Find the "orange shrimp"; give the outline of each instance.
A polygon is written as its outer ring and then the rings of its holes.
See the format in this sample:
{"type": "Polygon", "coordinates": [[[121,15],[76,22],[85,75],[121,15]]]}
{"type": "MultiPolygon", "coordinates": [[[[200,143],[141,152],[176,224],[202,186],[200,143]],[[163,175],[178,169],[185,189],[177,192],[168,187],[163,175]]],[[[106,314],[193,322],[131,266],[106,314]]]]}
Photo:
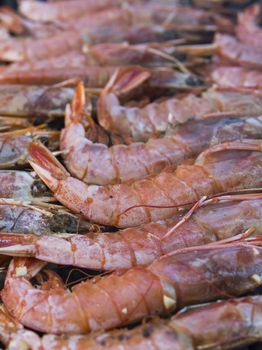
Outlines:
{"type": "Polygon", "coordinates": [[[85,110],[86,100],[85,96],[84,85],[80,83],[77,88],[72,105],[72,112],[68,106],[65,119],[65,128],[61,131],[60,148],[63,152],[66,166],[72,175],[87,183],[103,185],[137,180],[143,178],[148,175],[155,174],[159,172],[169,165],[177,165],[186,159],[195,157],[206,148],[218,143],[235,140],[241,138],[262,138],[262,121],[261,117],[255,118],[239,118],[227,117],[211,118],[200,121],[190,121],[175,128],[170,130],[164,138],[160,139],[151,139],[146,143],[133,143],[130,145],[116,145],[109,147],[103,144],[95,143],[91,142],[85,135],[85,110]]]}
{"type": "Polygon", "coordinates": [[[174,171],[172,167],[162,171],[160,174],[136,181],[131,184],[122,184],[102,186],[93,185],[89,186],[83,182],[70,176],[66,170],[44,146],[36,142],[29,144],[30,164],[53,193],[57,200],[73,211],[83,214],[89,220],[104,225],[123,227],[135,226],[152,221],[168,218],[177,212],[179,206],[197,201],[204,195],[213,195],[220,192],[261,186],[262,165],[261,140],[244,140],[217,145],[201,154],[197,159],[194,165],[180,165],[174,171]]]}
{"type": "MultiPolygon", "coordinates": [[[[43,261],[64,265],[70,265],[98,270],[112,270],[133,267],[137,265],[148,265],[161,256],[181,248],[211,243],[216,241],[230,238],[251,228],[258,235],[262,235],[262,193],[254,194],[250,193],[245,195],[226,195],[199,202],[182,218],[177,215],[170,220],[147,224],[140,227],[127,229],[112,233],[98,233],[82,235],[78,234],[42,235],[40,236],[25,234],[16,227],[18,234],[6,233],[0,233],[0,254],[24,257],[34,257],[43,261]]],[[[39,215],[42,222],[33,224],[38,227],[47,221],[44,217],[39,215]]],[[[8,232],[7,226],[4,232],[8,232]]]]}
{"type": "Polygon", "coordinates": [[[247,69],[240,67],[231,66],[227,67],[223,66],[214,69],[212,73],[212,80],[218,85],[222,87],[229,88],[234,88],[255,89],[262,90],[262,72],[255,70],[247,69]]]}
{"type": "Polygon", "coordinates": [[[236,298],[232,299],[185,309],[170,319],[164,320],[156,319],[131,329],[116,330],[88,335],[75,335],[67,336],[45,335],[40,338],[36,333],[25,329],[7,313],[3,306],[1,309],[0,320],[1,320],[0,335],[1,341],[6,345],[8,350],[20,349],[26,346],[34,350],[56,350],[64,348],[71,350],[102,350],[106,349],[115,350],[130,350],[153,349],[164,350],[168,349],[177,350],[193,350],[203,348],[209,350],[214,349],[214,346],[232,348],[239,345],[248,345],[261,340],[261,329],[262,297],[258,295],[241,298],[236,298]]]}
{"type": "Polygon", "coordinates": [[[261,106],[262,98],[259,94],[245,93],[238,91],[216,90],[209,90],[200,97],[190,94],[182,98],[170,98],[162,102],[151,103],[143,108],[122,106],[119,99],[139,86],[150,77],[150,72],[137,67],[137,68],[121,68],[117,70],[103,90],[98,100],[97,114],[100,125],[109,131],[123,136],[130,137],[136,141],[146,141],[151,137],[155,137],[165,133],[169,126],[175,126],[176,124],[183,123],[190,119],[204,119],[207,115],[216,113],[220,115],[224,113],[233,114],[244,114],[246,111],[248,115],[257,114],[261,114],[261,106]]]}
{"type": "Polygon", "coordinates": [[[11,262],[1,295],[4,304],[9,313],[25,326],[43,332],[77,334],[100,330],[109,329],[140,320],[146,316],[159,314],[167,315],[179,308],[187,305],[210,301],[221,297],[238,296],[251,290],[261,285],[262,259],[261,237],[256,237],[233,243],[217,243],[209,245],[181,250],[162,257],[147,267],[135,267],[124,272],[118,271],[104,278],[92,279],[75,285],[71,291],[66,289],[60,278],[53,271],[46,271],[47,280],[42,286],[35,288],[30,281],[43,267],[45,263],[36,260],[25,258],[16,258],[11,262]]]}
{"type": "Polygon", "coordinates": [[[215,43],[217,47],[217,51],[218,55],[229,62],[249,68],[262,69],[261,59],[262,61],[262,50],[247,43],[242,43],[238,41],[235,37],[228,35],[216,34],[215,39],[215,43]]]}

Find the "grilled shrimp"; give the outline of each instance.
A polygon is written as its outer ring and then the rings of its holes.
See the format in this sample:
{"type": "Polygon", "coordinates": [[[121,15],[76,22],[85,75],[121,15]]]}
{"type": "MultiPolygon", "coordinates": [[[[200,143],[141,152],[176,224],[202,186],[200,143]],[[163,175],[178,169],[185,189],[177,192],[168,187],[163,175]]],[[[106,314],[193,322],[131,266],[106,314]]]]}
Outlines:
{"type": "Polygon", "coordinates": [[[170,130],[166,137],[161,139],[151,139],[146,143],[133,143],[130,145],[115,145],[111,147],[99,143],[93,144],[85,135],[85,107],[86,103],[84,87],[83,84],[79,84],[76,91],[71,112],[68,106],[65,121],[65,129],[61,132],[60,148],[63,152],[66,166],[72,175],[87,183],[103,185],[137,180],[149,175],[158,173],[168,165],[177,165],[186,159],[196,157],[200,152],[214,144],[246,138],[262,138],[262,118],[235,118],[231,117],[223,118],[211,118],[201,121],[190,121],[175,128],[170,130]]]}
{"type": "Polygon", "coordinates": [[[0,114],[3,115],[30,117],[45,117],[45,122],[47,117],[52,117],[63,116],[66,104],[72,100],[74,93],[74,89],[63,87],[48,87],[12,85],[0,85],[0,114]]]}
{"type": "Polygon", "coordinates": [[[261,186],[262,165],[261,140],[244,140],[217,145],[203,152],[197,159],[194,165],[181,165],[176,168],[172,167],[163,170],[160,174],[136,181],[131,184],[124,184],[101,186],[93,185],[89,186],[83,182],[70,176],[63,166],[58,162],[51,152],[39,143],[34,142],[29,145],[30,164],[53,193],[56,199],[73,211],[82,214],[89,220],[98,224],[125,227],[135,226],[149,222],[168,218],[177,212],[179,206],[197,201],[204,195],[212,195],[226,191],[261,186]]]}
{"type": "Polygon", "coordinates": [[[42,130],[38,127],[31,127],[29,128],[7,132],[0,134],[0,169],[5,169],[24,166],[29,163],[27,161],[28,156],[27,149],[27,144],[35,138],[45,139],[48,143],[49,148],[53,150],[57,149],[58,144],[57,143],[59,135],[59,132],[54,131],[42,130]]]}
{"type": "MultiPolygon", "coordinates": [[[[33,235],[25,234],[16,227],[17,234],[6,233],[0,234],[0,254],[24,257],[34,257],[41,260],[57,264],[70,265],[99,270],[110,270],[133,267],[137,265],[148,265],[161,256],[178,249],[210,243],[220,240],[227,239],[248,230],[250,227],[258,235],[262,234],[262,194],[251,194],[244,195],[226,195],[197,203],[190,212],[183,217],[177,215],[169,220],[148,224],[135,228],[129,228],[113,233],[99,233],[80,235],[43,235],[39,237],[33,235]]],[[[1,232],[8,232],[8,226],[1,232]]]]}
{"type": "Polygon", "coordinates": [[[261,59],[262,61],[262,50],[256,47],[255,47],[248,43],[242,43],[238,41],[235,37],[228,35],[216,34],[215,39],[215,43],[217,47],[217,54],[227,61],[239,65],[249,68],[262,69],[261,59]]]}
{"type": "Polygon", "coordinates": [[[36,260],[25,258],[15,258],[9,266],[4,288],[1,294],[5,306],[12,316],[24,325],[38,331],[57,333],[81,333],[112,328],[140,320],[147,315],[167,315],[179,308],[187,305],[210,301],[218,298],[230,296],[238,296],[251,290],[261,285],[262,257],[262,238],[258,237],[237,243],[212,244],[200,247],[189,248],[164,256],[147,267],[135,267],[124,272],[118,271],[104,278],[92,279],[75,285],[71,291],[65,288],[61,280],[54,272],[47,271],[48,281],[41,287],[35,288],[30,281],[41,270],[45,263],[36,260]]]}
{"type": "Polygon", "coordinates": [[[219,67],[213,70],[212,74],[212,78],[215,83],[220,86],[226,88],[234,88],[255,89],[262,90],[262,72],[255,70],[251,70],[240,67],[235,67],[231,66],[227,67],[226,66],[222,67],[219,67]]]}
{"type": "Polygon", "coordinates": [[[0,198],[8,198],[21,201],[31,201],[35,199],[39,199],[47,201],[52,199],[51,193],[49,191],[42,181],[31,173],[23,171],[11,170],[0,170],[0,184],[1,182],[0,191],[0,198]]]}
{"type": "Polygon", "coordinates": [[[236,91],[218,90],[210,90],[206,92],[200,97],[190,94],[182,98],[170,98],[162,102],[149,104],[143,108],[133,107],[127,107],[120,104],[119,98],[139,86],[148,79],[150,75],[149,71],[138,68],[118,69],[112,77],[98,99],[98,118],[99,122],[105,129],[117,134],[123,135],[127,137],[131,137],[136,141],[145,141],[152,137],[163,135],[169,126],[174,126],[179,123],[183,123],[192,118],[197,119],[201,119],[210,114],[221,114],[225,113],[232,114],[261,114],[262,100],[262,95],[236,91]]]}
{"type": "Polygon", "coordinates": [[[33,233],[37,235],[58,233],[63,232],[71,233],[86,232],[93,230],[99,231],[99,226],[90,224],[86,221],[79,217],[70,213],[62,207],[56,205],[52,205],[39,202],[37,205],[26,202],[13,200],[4,199],[0,198],[0,231],[5,232],[22,233],[26,234],[33,233]]]}

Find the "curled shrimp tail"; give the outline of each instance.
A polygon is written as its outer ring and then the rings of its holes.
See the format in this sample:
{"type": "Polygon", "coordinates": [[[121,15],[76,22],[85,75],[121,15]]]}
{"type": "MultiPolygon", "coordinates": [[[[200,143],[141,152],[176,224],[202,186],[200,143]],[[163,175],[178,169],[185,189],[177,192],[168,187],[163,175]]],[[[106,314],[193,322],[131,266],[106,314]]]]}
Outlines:
{"type": "Polygon", "coordinates": [[[54,191],[57,189],[60,180],[66,179],[69,175],[65,168],[61,165],[49,150],[39,142],[35,141],[30,143],[29,143],[28,147],[29,159],[30,164],[40,177],[51,190],[54,191]]]}
{"type": "Polygon", "coordinates": [[[140,67],[135,67],[129,68],[125,67],[121,67],[116,70],[109,81],[104,90],[104,92],[109,93],[111,92],[117,94],[118,96],[125,95],[129,93],[135,89],[147,80],[149,79],[150,75],[149,71],[140,67]]]}

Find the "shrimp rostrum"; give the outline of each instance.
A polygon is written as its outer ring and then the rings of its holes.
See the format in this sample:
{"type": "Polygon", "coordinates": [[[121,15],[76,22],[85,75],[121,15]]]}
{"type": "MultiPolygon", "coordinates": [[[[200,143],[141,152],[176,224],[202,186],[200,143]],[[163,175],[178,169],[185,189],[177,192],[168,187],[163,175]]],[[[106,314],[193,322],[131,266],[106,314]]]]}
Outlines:
{"type": "Polygon", "coordinates": [[[244,117],[240,118],[231,116],[223,117],[212,117],[197,121],[191,120],[168,130],[164,138],[151,138],[146,143],[136,142],[126,145],[114,145],[109,147],[101,143],[93,143],[86,135],[85,125],[88,121],[85,109],[86,101],[84,88],[83,84],[79,84],[72,105],[72,110],[67,105],[65,120],[65,128],[61,131],[60,148],[64,154],[65,165],[71,174],[76,177],[89,184],[107,185],[137,180],[153,174],[157,174],[167,166],[172,165],[178,165],[182,162],[187,159],[196,157],[202,151],[212,145],[227,141],[231,141],[246,138],[262,138],[262,117],[244,117]]]}
{"type": "Polygon", "coordinates": [[[239,242],[221,244],[217,243],[200,247],[189,248],[166,255],[147,267],[135,267],[126,271],[118,271],[108,276],[89,280],[75,285],[71,291],[66,289],[60,278],[53,272],[46,270],[48,280],[41,286],[36,289],[30,281],[42,268],[45,263],[36,260],[25,258],[15,258],[10,264],[4,287],[1,294],[3,302],[9,313],[24,325],[38,331],[56,333],[81,333],[112,328],[140,320],[145,316],[154,315],[168,315],[183,306],[205,302],[228,296],[237,296],[252,290],[261,285],[262,257],[261,238],[255,237],[239,242]]]}
{"type": "MultiPolygon", "coordinates": [[[[257,235],[262,234],[262,192],[236,195],[226,195],[206,200],[197,202],[189,212],[183,216],[175,215],[172,219],[144,225],[134,228],[129,228],[115,232],[79,234],[57,234],[36,236],[39,232],[39,228],[45,229],[47,234],[50,228],[54,229],[52,224],[57,217],[53,216],[44,220],[44,213],[38,213],[40,220],[31,224],[32,234],[22,234],[23,225],[19,232],[19,221],[12,231],[19,234],[11,234],[7,227],[1,231],[9,233],[0,233],[0,254],[23,257],[34,257],[43,261],[65,265],[70,265],[99,270],[110,270],[133,267],[139,265],[148,265],[161,256],[176,250],[192,246],[202,245],[233,237],[251,229],[257,235]],[[43,222],[48,225],[42,228],[43,222]]],[[[74,217],[68,213],[69,220],[65,220],[65,225],[59,225],[61,233],[63,227],[69,232],[69,226],[73,230],[74,217]]],[[[32,214],[29,210],[24,213],[25,216],[32,214]]],[[[21,209],[21,205],[17,210],[21,209]]]]}
{"type": "Polygon", "coordinates": [[[90,221],[104,225],[123,227],[135,226],[149,222],[168,218],[177,213],[179,206],[197,201],[204,195],[211,196],[218,193],[246,188],[261,187],[262,163],[261,140],[243,140],[216,145],[200,154],[193,165],[184,164],[175,168],[171,167],[164,170],[158,174],[132,183],[102,186],[93,185],[89,186],[80,180],[73,178],[48,150],[41,143],[34,142],[29,145],[30,163],[41,178],[54,194],[55,198],[71,210],[82,214],[90,221]]]}

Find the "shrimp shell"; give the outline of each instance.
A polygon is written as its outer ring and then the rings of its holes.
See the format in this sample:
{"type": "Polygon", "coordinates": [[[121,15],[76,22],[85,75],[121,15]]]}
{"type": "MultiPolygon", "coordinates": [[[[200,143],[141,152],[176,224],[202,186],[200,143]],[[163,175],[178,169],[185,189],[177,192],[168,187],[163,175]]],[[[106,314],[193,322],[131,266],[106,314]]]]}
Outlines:
{"type": "Polygon", "coordinates": [[[124,272],[118,271],[103,278],[89,280],[75,285],[71,291],[65,288],[60,278],[53,272],[45,272],[49,278],[42,287],[35,288],[30,281],[42,268],[45,263],[36,260],[24,258],[15,258],[9,266],[4,288],[1,293],[1,297],[8,312],[24,325],[38,331],[59,334],[63,333],[76,334],[109,329],[140,320],[146,316],[153,315],[168,315],[177,309],[187,305],[201,303],[229,296],[237,296],[252,290],[261,285],[262,260],[261,236],[237,243],[213,244],[200,247],[189,248],[164,256],[147,267],[135,267],[124,272]]]}
{"type": "Polygon", "coordinates": [[[56,199],[75,212],[83,214],[88,220],[104,225],[123,227],[137,226],[141,224],[168,218],[177,212],[179,206],[197,201],[204,195],[212,195],[226,191],[247,188],[260,187],[261,183],[262,167],[261,140],[244,140],[221,144],[205,151],[198,157],[194,165],[180,165],[175,169],[171,167],[154,176],[128,184],[107,185],[107,186],[88,185],[78,179],[71,177],[65,169],[42,144],[36,142],[29,144],[30,164],[53,193],[56,199]]]}
{"type": "Polygon", "coordinates": [[[156,348],[160,350],[193,350],[203,348],[207,350],[217,350],[222,346],[228,349],[232,349],[239,345],[248,345],[261,340],[261,326],[262,298],[258,295],[241,298],[236,298],[225,301],[221,301],[186,309],[169,319],[165,320],[156,319],[146,323],[131,330],[129,329],[117,330],[89,335],[65,336],[45,335],[41,338],[34,332],[23,329],[22,325],[17,322],[7,314],[3,307],[1,309],[1,324],[0,333],[1,339],[7,346],[7,350],[15,350],[25,345],[35,350],[57,350],[63,348],[70,350],[102,350],[106,349],[115,350],[141,350],[146,348],[152,350],[156,348]]]}
{"type": "Polygon", "coordinates": [[[130,145],[116,145],[109,147],[103,144],[92,143],[85,135],[84,108],[86,104],[84,88],[83,84],[79,84],[76,91],[72,106],[72,112],[68,107],[66,112],[65,127],[61,132],[60,145],[60,149],[65,153],[64,157],[66,166],[70,173],[74,176],[89,184],[96,184],[103,185],[119,183],[141,179],[148,175],[157,174],[167,166],[180,164],[186,159],[195,157],[205,149],[215,144],[223,142],[246,138],[262,138],[262,118],[235,118],[231,117],[223,118],[209,118],[202,121],[190,121],[168,131],[164,138],[160,139],[151,139],[146,143],[133,143],[130,145]]]}
{"type": "MultiPolygon", "coordinates": [[[[127,269],[139,265],[148,265],[161,256],[178,249],[210,243],[229,238],[246,231],[251,227],[255,230],[256,235],[262,235],[262,194],[250,194],[248,195],[234,195],[215,197],[209,201],[199,204],[200,208],[192,210],[193,214],[181,217],[177,215],[169,220],[148,224],[135,228],[130,228],[112,233],[108,232],[104,233],[79,235],[43,235],[39,237],[28,234],[24,235],[16,228],[17,235],[9,233],[0,234],[0,254],[12,256],[34,257],[43,261],[64,265],[71,265],[90,269],[103,270],[127,269]]],[[[6,227],[5,232],[12,232],[6,227]]]]}
{"type": "Polygon", "coordinates": [[[112,77],[98,99],[98,104],[97,111],[99,123],[107,130],[114,133],[131,137],[136,141],[145,141],[152,137],[163,135],[170,126],[185,122],[190,119],[201,119],[210,114],[221,114],[225,113],[232,114],[244,114],[245,112],[249,115],[257,114],[261,114],[262,106],[262,95],[249,93],[245,93],[238,91],[216,90],[212,89],[208,90],[199,97],[193,94],[189,94],[181,98],[170,98],[162,102],[150,103],[143,108],[133,107],[128,107],[121,105],[119,98],[128,92],[132,91],[148,79],[151,73],[142,69],[137,68],[135,69],[118,69],[112,77]]]}

